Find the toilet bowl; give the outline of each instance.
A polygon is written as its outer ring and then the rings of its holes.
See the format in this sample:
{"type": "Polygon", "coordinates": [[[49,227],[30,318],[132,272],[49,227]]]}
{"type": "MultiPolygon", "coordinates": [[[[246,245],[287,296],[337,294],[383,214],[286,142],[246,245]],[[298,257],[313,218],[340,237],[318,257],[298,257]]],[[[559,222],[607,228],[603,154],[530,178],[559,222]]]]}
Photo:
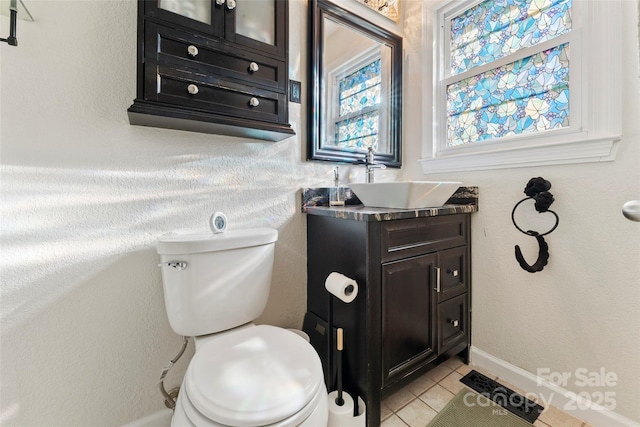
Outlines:
{"type": "Polygon", "coordinates": [[[271,282],[274,244],[278,233],[270,228],[221,233],[161,237],[158,246],[161,262],[167,312],[172,329],[181,335],[195,336],[196,350],[183,379],[171,425],[175,427],[189,426],[206,427],[326,427],[328,420],[328,400],[321,362],[315,350],[303,337],[289,330],[269,325],[256,325],[251,322],[263,312],[271,282]]]}
{"type": "Polygon", "coordinates": [[[172,426],[283,426],[317,426],[326,425],[327,413],[327,393],[324,384],[320,362],[313,348],[301,337],[285,329],[264,325],[252,325],[209,337],[198,343],[197,350],[187,369],[174,414],[172,426]]]}

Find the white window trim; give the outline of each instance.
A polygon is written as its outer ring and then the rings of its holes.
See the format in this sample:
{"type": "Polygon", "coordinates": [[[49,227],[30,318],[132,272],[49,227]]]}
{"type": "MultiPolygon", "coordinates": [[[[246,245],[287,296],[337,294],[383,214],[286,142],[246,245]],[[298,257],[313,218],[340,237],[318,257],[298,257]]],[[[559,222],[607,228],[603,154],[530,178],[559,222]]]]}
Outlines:
{"type": "Polygon", "coordinates": [[[433,136],[424,142],[424,158],[420,160],[424,174],[435,173],[593,162],[614,160],[621,137],[621,15],[620,0],[599,1],[573,0],[571,55],[572,67],[570,73],[571,101],[571,127],[533,134],[526,134],[485,142],[475,145],[442,149],[439,145],[443,139],[443,128],[446,123],[446,94],[440,80],[444,80],[444,49],[439,49],[444,39],[444,31],[441,25],[445,16],[480,2],[454,0],[441,3],[441,7],[433,11],[434,63],[434,92],[433,105],[424,105],[424,112],[433,108],[433,136]],[[589,25],[592,21],[598,25],[589,25]],[[589,71],[580,73],[580,69],[589,71]]]}

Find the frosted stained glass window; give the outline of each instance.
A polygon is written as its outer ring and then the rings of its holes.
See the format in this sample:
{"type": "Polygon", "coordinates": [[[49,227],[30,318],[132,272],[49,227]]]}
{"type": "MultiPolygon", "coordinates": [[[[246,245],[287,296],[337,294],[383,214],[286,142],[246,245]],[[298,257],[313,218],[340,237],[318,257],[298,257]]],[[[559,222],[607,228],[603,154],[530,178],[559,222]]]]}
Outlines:
{"type": "Polygon", "coordinates": [[[553,39],[571,31],[571,10],[572,0],[486,0],[450,19],[449,49],[451,78],[446,82],[446,147],[454,147],[509,136],[551,130],[569,126],[570,72],[570,44],[559,40],[554,47],[553,39]],[[534,47],[528,57],[524,57],[522,49],[534,47]],[[484,65],[482,70],[474,75],[473,68],[484,65]],[[535,47],[542,43],[546,45],[536,52],[535,47]]]}
{"type": "Polygon", "coordinates": [[[375,150],[377,147],[379,123],[379,114],[377,110],[372,112],[366,113],[352,118],[343,120],[336,123],[336,138],[340,146],[356,149],[365,149],[371,146],[375,150]]]}
{"type": "Polygon", "coordinates": [[[381,93],[381,58],[378,59],[362,67],[338,81],[338,89],[339,118],[336,122],[336,142],[338,146],[358,149],[365,149],[369,147],[377,148],[379,128],[379,108],[381,93]]]}
{"type": "Polygon", "coordinates": [[[449,147],[493,138],[558,128],[568,126],[569,122],[569,45],[565,44],[560,46],[452,84],[447,87],[447,138],[449,147]]]}
{"type": "Polygon", "coordinates": [[[571,27],[571,0],[487,0],[451,20],[451,74],[458,74],[476,66],[489,63],[513,53],[523,48],[530,47],[570,31],[571,27]]]}

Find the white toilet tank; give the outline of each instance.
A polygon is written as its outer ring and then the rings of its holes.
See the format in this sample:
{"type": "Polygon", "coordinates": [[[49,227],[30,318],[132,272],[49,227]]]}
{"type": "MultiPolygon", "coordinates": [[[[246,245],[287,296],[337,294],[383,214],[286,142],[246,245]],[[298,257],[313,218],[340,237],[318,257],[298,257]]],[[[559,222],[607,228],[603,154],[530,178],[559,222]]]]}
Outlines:
{"type": "Polygon", "coordinates": [[[166,309],[171,327],[178,334],[186,336],[196,336],[209,334],[233,328],[254,320],[261,315],[266,305],[270,288],[272,275],[275,243],[278,237],[277,230],[266,228],[256,228],[243,230],[233,230],[217,234],[207,233],[163,236],[158,241],[157,250],[161,257],[162,275],[166,309]]]}

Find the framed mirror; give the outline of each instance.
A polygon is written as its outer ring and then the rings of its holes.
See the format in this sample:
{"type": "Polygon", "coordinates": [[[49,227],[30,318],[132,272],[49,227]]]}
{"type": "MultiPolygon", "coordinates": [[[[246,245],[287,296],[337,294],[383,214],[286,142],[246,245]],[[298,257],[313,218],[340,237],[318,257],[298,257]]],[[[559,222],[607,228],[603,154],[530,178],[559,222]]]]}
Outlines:
{"type": "Polygon", "coordinates": [[[309,0],[310,23],[310,52],[308,142],[307,159],[340,163],[361,163],[364,159],[369,147],[373,148],[376,162],[392,167],[401,167],[402,105],[402,38],[326,0],[309,0]]]}

